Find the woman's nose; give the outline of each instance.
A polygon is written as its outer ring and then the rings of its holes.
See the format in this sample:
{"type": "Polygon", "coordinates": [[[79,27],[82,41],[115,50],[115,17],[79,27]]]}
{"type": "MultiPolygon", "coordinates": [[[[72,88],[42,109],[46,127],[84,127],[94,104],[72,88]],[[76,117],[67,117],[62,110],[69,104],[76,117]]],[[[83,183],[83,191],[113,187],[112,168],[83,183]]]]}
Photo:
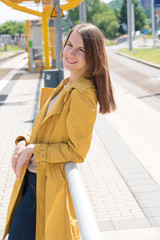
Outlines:
{"type": "Polygon", "coordinates": [[[70,56],[75,56],[76,54],[76,49],[72,48],[72,50],[71,48],[69,52],[70,56]]]}

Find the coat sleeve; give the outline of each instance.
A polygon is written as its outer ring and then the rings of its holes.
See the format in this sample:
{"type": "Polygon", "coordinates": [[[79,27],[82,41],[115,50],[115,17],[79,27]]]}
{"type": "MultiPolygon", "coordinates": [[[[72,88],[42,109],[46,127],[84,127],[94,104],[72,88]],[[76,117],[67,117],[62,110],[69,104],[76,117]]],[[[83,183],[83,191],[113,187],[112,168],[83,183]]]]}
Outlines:
{"type": "Polygon", "coordinates": [[[21,136],[18,136],[15,141],[15,144],[18,144],[20,141],[25,140],[26,141],[26,145],[28,145],[30,140],[30,137],[31,133],[28,133],[21,136]]]}
{"type": "Polygon", "coordinates": [[[35,159],[37,163],[43,162],[50,163],[63,163],[72,161],[78,163],[83,162],[86,155],[89,149],[91,141],[93,128],[96,119],[97,109],[97,99],[96,95],[93,90],[89,89],[82,93],[75,89],[71,93],[69,99],[68,99],[70,107],[69,112],[66,118],[66,126],[68,134],[68,142],[63,142],[52,144],[36,144],[34,150],[35,159]]]}

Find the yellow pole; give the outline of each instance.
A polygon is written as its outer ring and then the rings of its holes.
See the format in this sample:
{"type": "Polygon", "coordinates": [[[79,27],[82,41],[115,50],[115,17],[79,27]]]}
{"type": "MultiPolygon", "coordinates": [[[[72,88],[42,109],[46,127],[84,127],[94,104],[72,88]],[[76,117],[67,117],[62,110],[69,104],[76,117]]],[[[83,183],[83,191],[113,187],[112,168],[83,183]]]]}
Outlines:
{"type": "Polygon", "coordinates": [[[31,27],[30,20],[26,20],[26,39],[27,45],[28,59],[28,72],[30,72],[30,60],[29,45],[29,39],[31,39],[31,27]]]}
{"type": "Polygon", "coordinates": [[[56,68],[56,53],[55,38],[55,31],[54,27],[51,27],[49,28],[50,32],[50,46],[51,54],[52,64],[52,68],[56,68]]]}
{"type": "Polygon", "coordinates": [[[49,46],[48,31],[48,22],[47,13],[45,12],[43,12],[42,19],[43,36],[44,44],[44,49],[45,65],[45,69],[50,69],[49,54],[49,46]]]}

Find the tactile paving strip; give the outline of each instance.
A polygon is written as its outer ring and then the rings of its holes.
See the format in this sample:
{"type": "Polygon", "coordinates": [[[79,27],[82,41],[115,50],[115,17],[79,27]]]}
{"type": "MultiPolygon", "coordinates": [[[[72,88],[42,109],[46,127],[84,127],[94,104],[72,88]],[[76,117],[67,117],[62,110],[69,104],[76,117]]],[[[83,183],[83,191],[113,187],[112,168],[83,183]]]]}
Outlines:
{"type": "Polygon", "coordinates": [[[128,188],[128,187],[115,166],[109,155],[95,131],[94,130],[93,137],[91,147],[86,159],[84,163],[79,165],[80,170],[92,207],[101,231],[111,230],[119,228],[122,229],[126,220],[130,225],[126,224],[126,228],[136,225],[135,219],[139,219],[137,220],[138,225],[144,227],[150,226],[143,212],[128,188]]]}

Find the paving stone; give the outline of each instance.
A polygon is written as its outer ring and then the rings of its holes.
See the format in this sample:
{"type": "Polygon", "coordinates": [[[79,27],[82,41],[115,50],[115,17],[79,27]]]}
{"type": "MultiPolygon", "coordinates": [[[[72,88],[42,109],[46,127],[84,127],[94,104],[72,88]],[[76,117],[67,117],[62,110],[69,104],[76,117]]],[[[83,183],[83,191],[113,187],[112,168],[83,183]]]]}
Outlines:
{"type": "Polygon", "coordinates": [[[151,226],[149,222],[146,218],[138,218],[134,219],[134,218],[132,219],[127,219],[121,220],[123,219],[117,220],[112,220],[112,222],[116,230],[128,229],[132,229],[137,228],[135,229],[139,228],[143,228],[146,227],[146,228],[151,226]]]}
{"type": "Polygon", "coordinates": [[[145,217],[129,190],[127,186],[121,177],[121,176],[115,167],[110,157],[106,151],[95,131],[94,130],[91,148],[88,154],[85,162],[79,166],[84,183],[87,188],[90,192],[89,197],[94,213],[95,211],[96,217],[98,222],[102,220],[108,220],[126,218],[145,217]],[[127,199],[132,202],[133,212],[127,204],[126,198],[127,199]],[[92,181],[88,181],[88,173],[90,173],[90,177],[92,181]],[[98,172],[96,171],[99,166],[101,167],[98,172]],[[105,182],[108,184],[106,188],[105,182]],[[99,210],[103,208],[103,211],[99,210]]]}
{"type": "Polygon", "coordinates": [[[104,221],[100,221],[96,222],[98,223],[99,230],[102,231],[110,231],[115,230],[113,225],[111,221],[110,220],[106,221],[108,220],[104,221]]]}
{"type": "Polygon", "coordinates": [[[158,191],[152,191],[150,192],[138,192],[134,193],[135,198],[139,200],[145,199],[143,200],[148,199],[160,198],[160,192],[158,191]]]}
{"type": "MultiPolygon", "coordinates": [[[[150,222],[153,228],[154,227],[159,227],[160,225],[160,217],[156,217],[158,216],[154,217],[148,217],[148,219],[150,222]]],[[[159,237],[160,237],[160,236],[159,235],[159,237]]]]}
{"type": "Polygon", "coordinates": [[[148,177],[142,178],[137,178],[137,177],[133,179],[127,179],[127,184],[130,185],[134,186],[137,185],[147,185],[147,186],[152,184],[153,185],[157,185],[154,180],[149,177],[147,178],[148,177]]]}
{"type": "Polygon", "coordinates": [[[152,197],[151,199],[146,199],[142,198],[144,199],[138,201],[143,208],[152,207],[160,207],[160,198],[156,198],[152,197]]]}
{"type": "Polygon", "coordinates": [[[155,233],[154,229],[150,228],[134,228],[136,229],[132,229],[122,230],[116,231],[116,235],[119,240],[157,240],[159,239],[157,234],[155,233]]]}
{"type": "Polygon", "coordinates": [[[150,207],[146,208],[143,208],[144,213],[149,217],[160,217],[160,207],[150,207]]]}
{"type": "Polygon", "coordinates": [[[155,191],[157,191],[155,190],[160,191],[159,186],[155,184],[152,184],[148,185],[129,185],[131,190],[133,193],[140,192],[150,192],[155,191]]]}

